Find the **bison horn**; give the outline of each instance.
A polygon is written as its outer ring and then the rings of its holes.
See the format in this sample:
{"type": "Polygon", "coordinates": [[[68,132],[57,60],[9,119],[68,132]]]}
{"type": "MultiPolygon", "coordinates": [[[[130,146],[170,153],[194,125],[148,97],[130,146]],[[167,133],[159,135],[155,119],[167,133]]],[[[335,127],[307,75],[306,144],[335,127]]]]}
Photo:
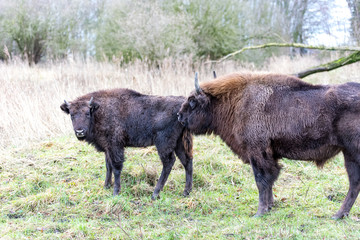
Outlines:
{"type": "Polygon", "coordinates": [[[196,72],[195,75],[195,87],[197,94],[200,94],[202,91],[199,85],[198,76],[198,72],[196,72]]]}
{"type": "Polygon", "coordinates": [[[92,96],[89,102],[89,106],[91,106],[93,101],[93,97],[92,96]]]}
{"type": "Polygon", "coordinates": [[[217,77],[215,70],[213,70],[213,76],[215,80],[217,77]]]}
{"type": "Polygon", "coordinates": [[[65,99],[64,102],[68,108],[69,104],[70,105],[65,99]]]}

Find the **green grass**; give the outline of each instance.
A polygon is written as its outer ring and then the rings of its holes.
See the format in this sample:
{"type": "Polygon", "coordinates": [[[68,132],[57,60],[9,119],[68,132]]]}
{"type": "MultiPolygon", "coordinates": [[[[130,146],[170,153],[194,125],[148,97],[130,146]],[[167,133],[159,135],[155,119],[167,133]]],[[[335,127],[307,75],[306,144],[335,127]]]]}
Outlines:
{"type": "Polygon", "coordinates": [[[0,239],[7,239],[245,239],[358,239],[360,235],[360,212],[359,199],[355,204],[348,218],[338,221],[331,220],[331,216],[339,209],[348,189],[348,182],[342,159],[340,155],[328,163],[322,170],[318,170],[314,164],[306,162],[282,160],[283,170],[274,188],[275,198],[275,206],[269,214],[260,218],[252,217],[257,210],[258,194],[250,166],[243,164],[219,138],[213,136],[195,137],[194,156],[194,187],[190,197],[182,197],[185,181],[185,172],[179,161],[176,162],[159,200],[152,202],[150,198],[156,181],[161,171],[161,163],[154,147],[146,148],[130,148],[126,150],[126,160],[122,176],[122,190],[120,196],[112,197],[112,189],[104,189],[105,165],[103,153],[96,152],[92,146],[78,141],[72,136],[34,144],[30,147],[19,149],[8,149],[1,154],[0,169],[0,239]]]}

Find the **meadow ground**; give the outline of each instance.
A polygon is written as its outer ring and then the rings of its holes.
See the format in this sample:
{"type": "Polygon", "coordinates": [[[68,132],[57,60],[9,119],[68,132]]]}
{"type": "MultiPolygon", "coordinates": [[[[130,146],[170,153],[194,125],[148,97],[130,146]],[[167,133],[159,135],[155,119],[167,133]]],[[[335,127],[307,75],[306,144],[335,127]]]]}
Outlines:
{"type": "Polygon", "coordinates": [[[330,218],[339,208],[347,191],[348,183],[341,156],[337,157],[321,170],[317,170],[313,163],[284,160],[282,173],[275,185],[275,206],[271,212],[262,218],[252,218],[257,209],[258,199],[257,190],[250,166],[243,164],[219,138],[214,136],[196,137],[194,153],[194,190],[188,198],[181,195],[185,184],[185,171],[178,160],[175,165],[159,200],[152,202],[150,198],[162,166],[154,147],[127,149],[126,154],[127,158],[122,175],[122,193],[117,197],[112,196],[112,189],[104,189],[105,169],[103,154],[97,152],[90,146],[70,136],[34,144],[27,148],[15,149],[2,157],[0,177],[0,238],[5,239],[169,239],[358,239],[360,235],[360,210],[359,199],[354,206],[349,217],[336,222],[330,218]]]}
{"type": "MultiPolygon", "coordinates": [[[[211,72],[214,66],[195,66],[188,60],[182,62],[169,59],[160,64],[158,68],[148,68],[146,64],[138,63],[125,68],[109,63],[61,63],[30,67],[22,63],[0,64],[0,179],[0,239],[7,239],[303,239],[358,239],[360,235],[360,201],[355,202],[349,217],[339,221],[331,220],[331,216],[339,209],[348,189],[348,182],[341,154],[328,163],[319,171],[313,163],[298,161],[282,160],[283,170],[274,188],[275,206],[269,214],[260,218],[254,218],[258,203],[258,194],[250,166],[243,164],[219,138],[214,136],[195,136],[194,151],[194,185],[192,194],[188,197],[181,196],[185,183],[185,172],[178,160],[158,201],[151,201],[150,197],[161,169],[161,163],[154,147],[144,148],[127,148],[126,161],[122,175],[122,193],[117,197],[112,196],[112,189],[104,189],[105,169],[104,156],[85,143],[77,141],[72,132],[71,121],[59,108],[64,99],[70,100],[87,92],[99,89],[117,87],[129,87],[146,93],[162,95],[186,95],[193,89],[194,68],[199,69],[202,79],[212,79],[211,72]]],[[[351,81],[360,82],[360,64],[354,64],[328,73],[318,74],[304,80],[311,82],[329,84],[351,81]]],[[[261,70],[276,72],[293,73],[319,64],[318,60],[311,58],[301,58],[293,60],[284,57],[271,59],[261,70]]],[[[254,66],[227,62],[214,67],[218,75],[241,70],[256,70],[254,66]]]]}

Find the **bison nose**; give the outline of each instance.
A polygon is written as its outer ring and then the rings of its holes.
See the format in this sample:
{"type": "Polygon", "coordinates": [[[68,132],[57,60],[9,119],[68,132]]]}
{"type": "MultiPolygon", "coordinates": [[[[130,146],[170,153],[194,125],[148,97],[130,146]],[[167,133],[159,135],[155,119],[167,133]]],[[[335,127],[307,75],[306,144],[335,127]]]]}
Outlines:
{"type": "Polygon", "coordinates": [[[178,118],[178,122],[179,120],[181,123],[182,115],[182,114],[178,112],[177,114],[178,118]]]}
{"type": "Polygon", "coordinates": [[[75,130],[75,133],[77,137],[84,137],[85,135],[85,130],[83,129],[77,129],[79,130],[75,130]]]}
{"type": "Polygon", "coordinates": [[[179,123],[180,122],[184,127],[185,125],[185,121],[183,119],[183,115],[181,113],[177,113],[179,123]]]}

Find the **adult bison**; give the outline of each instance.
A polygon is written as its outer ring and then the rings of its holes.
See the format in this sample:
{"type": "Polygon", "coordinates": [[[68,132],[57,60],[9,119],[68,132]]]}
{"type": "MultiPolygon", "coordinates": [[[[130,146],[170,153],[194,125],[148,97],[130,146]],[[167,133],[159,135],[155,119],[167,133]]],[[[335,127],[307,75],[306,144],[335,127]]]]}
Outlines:
{"type": "Polygon", "coordinates": [[[95,146],[98,151],[105,152],[105,157],[107,170],[105,182],[105,187],[110,187],[113,172],[115,181],[113,194],[116,195],[120,192],[120,175],[123,167],[125,147],[143,147],[155,145],[163,165],[163,169],[152,196],[153,199],[157,198],[167,179],[174,163],[176,154],[184,166],[186,174],[186,181],[184,195],[188,195],[192,189],[192,137],[189,131],[177,121],[177,113],[186,98],[171,96],[165,97],[144,95],[132,90],[126,89],[115,89],[94,92],[84,95],[69,103],[65,101],[60,107],[65,113],[70,114],[76,137],[80,140],[84,140],[89,143],[95,146]]]}
{"type": "Polygon", "coordinates": [[[340,209],[332,218],[337,219],[347,216],[358,195],[360,188],[360,83],[348,83],[334,86],[312,85],[292,76],[273,74],[234,74],[223,76],[211,81],[202,83],[200,88],[196,74],[195,81],[196,89],[183,104],[178,114],[179,121],[191,131],[196,134],[204,134],[213,133],[220,136],[235,153],[246,163],[251,164],[259,194],[259,204],[256,216],[260,216],[270,210],[273,204],[273,198],[272,187],[280,172],[279,159],[284,158],[314,161],[318,167],[323,166],[327,160],[342,151],[345,158],[345,166],[348,174],[350,186],[345,200],[340,209]]]}

